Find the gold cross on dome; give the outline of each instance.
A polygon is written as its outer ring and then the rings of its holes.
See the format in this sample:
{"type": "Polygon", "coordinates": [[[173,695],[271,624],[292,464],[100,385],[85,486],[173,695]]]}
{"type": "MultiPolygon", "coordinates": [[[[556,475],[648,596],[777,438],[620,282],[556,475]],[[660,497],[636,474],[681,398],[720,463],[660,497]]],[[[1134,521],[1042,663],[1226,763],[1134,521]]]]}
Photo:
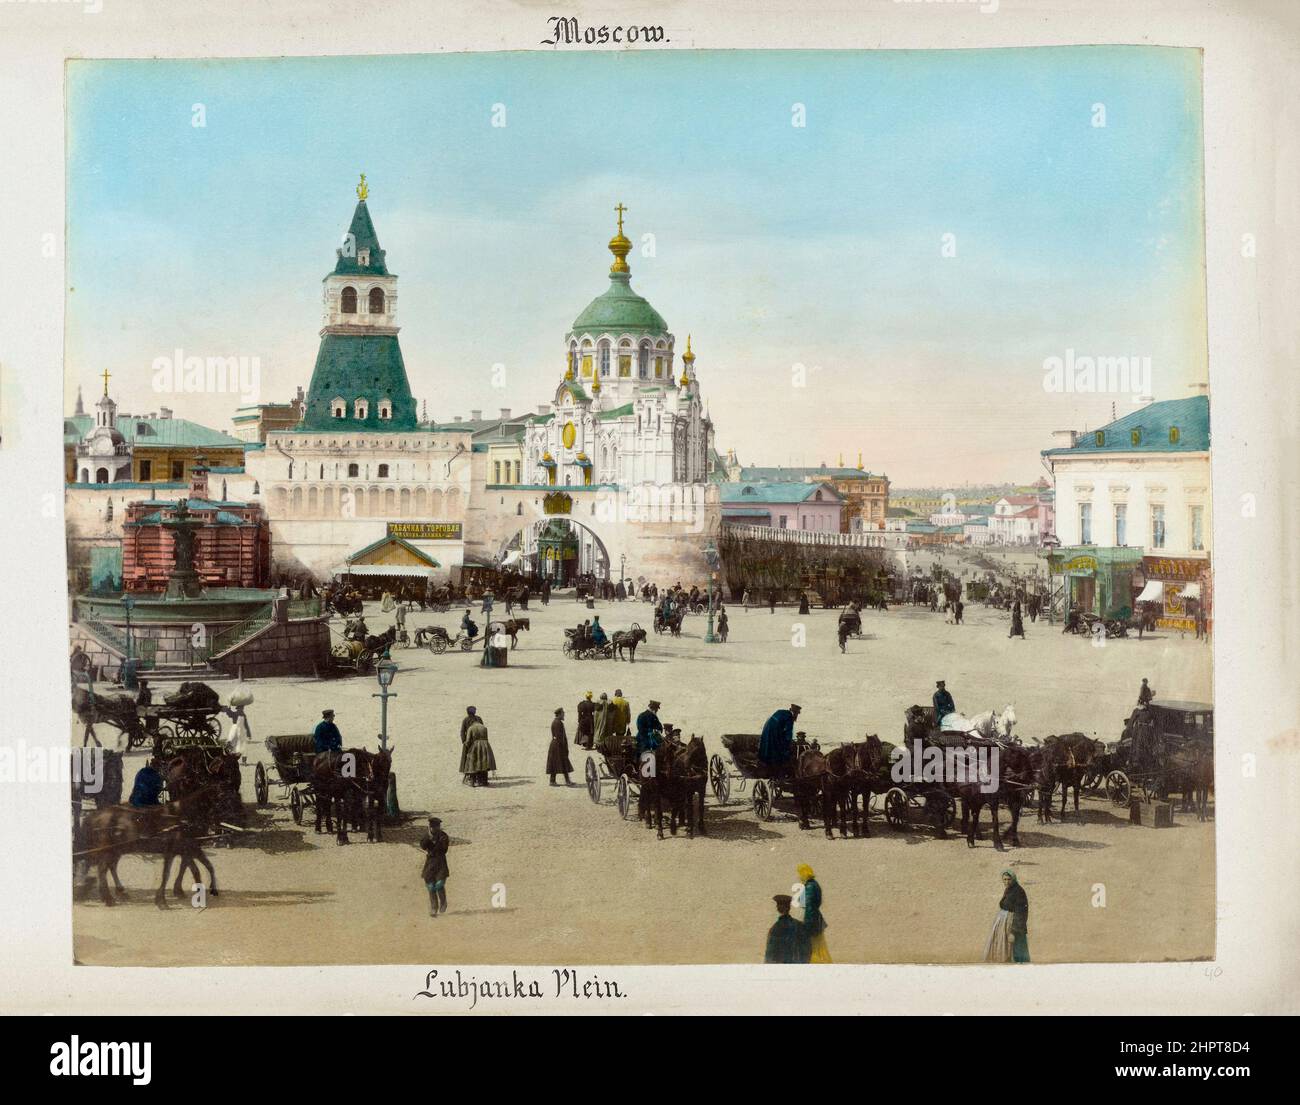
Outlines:
{"type": "Polygon", "coordinates": [[[104,390],[103,392],[104,396],[108,396],[108,382],[110,378],[110,374],[106,367],[102,375],[104,382],[104,390]]]}
{"type": "Polygon", "coordinates": [[[356,188],[356,192],[359,200],[363,201],[367,199],[368,195],[368,186],[366,182],[366,176],[363,172],[360,176],[360,181],[356,188]]]}
{"type": "Polygon", "coordinates": [[[621,236],[623,233],[623,215],[628,210],[621,202],[615,207],[618,219],[618,232],[621,236]]]}

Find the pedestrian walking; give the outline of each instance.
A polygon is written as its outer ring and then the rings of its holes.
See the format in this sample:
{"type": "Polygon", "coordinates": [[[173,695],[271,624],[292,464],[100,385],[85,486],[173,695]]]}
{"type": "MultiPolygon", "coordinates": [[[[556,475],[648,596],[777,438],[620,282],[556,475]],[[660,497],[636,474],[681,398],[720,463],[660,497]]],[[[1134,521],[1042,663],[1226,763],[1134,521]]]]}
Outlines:
{"type": "Polygon", "coordinates": [[[807,864],[801,864],[797,869],[798,876],[803,885],[803,900],[804,916],[803,923],[810,945],[810,963],[832,963],[824,933],[828,925],[822,912],[822,890],[814,875],[813,869],[807,864]]]}
{"type": "Polygon", "coordinates": [[[564,723],[564,709],[560,707],[555,710],[555,714],[551,726],[551,735],[546,764],[546,772],[549,776],[551,786],[556,786],[556,774],[564,774],[566,786],[572,786],[571,774],[573,769],[569,756],[567,735],[564,723]]]}
{"type": "Polygon", "coordinates": [[[429,829],[419,844],[426,853],[421,874],[429,896],[430,916],[435,917],[448,910],[445,886],[449,871],[446,855],[450,842],[448,835],[441,828],[441,819],[432,815],[428,820],[429,829]]]}
{"type": "Polygon", "coordinates": [[[775,589],[771,589],[769,592],[769,605],[770,613],[774,615],[777,599],[777,593],[775,589]]]}
{"type": "Polygon", "coordinates": [[[790,916],[792,896],[787,894],[773,895],[778,915],[777,921],[769,928],[764,959],[764,963],[809,963],[811,955],[811,947],[805,926],[790,916]]]}
{"type": "Polygon", "coordinates": [[[594,742],[594,722],[595,706],[592,700],[593,692],[587,691],[583,700],[579,702],[577,709],[577,726],[576,743],[586,749],[591,749],[594,742]]]}
{"type": "Polygon", "coordinates": [[[1022,609],[1020,601],[1016,600],[1013,604],[1011,614],[1011,625],[1009,634],[1009,638],[1018,636],[1022,639],[1026,639],[1023,621],[1022,609]]]}
{"type": "Polygon", "coordinates": [[[1030,963],[1030,958],[1027,937],[1027,927],[1029,907],[1026,893],[1011,870],[1004,870],[1001,875],[1004,889],[999,904],[999,910],[985,948],[984,961],[1000,963],[1030,963]]]}
{"type": "Polygon", "coordinates": [[[611,704],[612,715],[611,726],[613,735],[618,738],[626,737],[629,732],[631,721],[630,703],[624,698],[621,689],[616,689],[611,704]]]}
{"type": "Polygon", "coordinates": [[[810,613],[809,600],[806,592],[800,591],[799,609],[798,612],[801,615],[807,615],[810,613]]]}
{"type": "Polygon", "coordinates": [[[960,598],[955,601],[953,609],[954,613],[954,624],[959,625],[963,623],[964,604],[960,598]]]}
{"type": "Polygon", "coordinates": [[[615,717],[615,711],[606,693],[602,692],[594,709],[593,742],[595,747],[603,752],[612,751],[613,724],[615,717]]]}
{"type": "Polygon", "coordinates": [[[722,643],[726,643],[728,638],[729,628],[729,621],[725,608],[719,611],[717,626],[718,634],[722,643]]]}
{"type": "Polygon", "coordinates": [[[489,787],[488,773],[496,770],[497,766],[486,726],[476,714],[466,730],[461,760],[460,768],[465,784],[476,787],[489,787]]]}

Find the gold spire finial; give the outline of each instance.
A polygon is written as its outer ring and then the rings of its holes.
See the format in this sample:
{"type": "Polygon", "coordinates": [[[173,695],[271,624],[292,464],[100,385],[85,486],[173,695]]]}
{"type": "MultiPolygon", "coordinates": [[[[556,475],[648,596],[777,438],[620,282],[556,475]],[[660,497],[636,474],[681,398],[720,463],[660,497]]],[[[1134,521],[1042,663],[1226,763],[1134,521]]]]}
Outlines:
{"type": "Polygon", "coordinates": [[[843,454],[841,452],[838,456],[838,460],[837,467],[844,468],[843,454]]]}
{"type": "Polygon", "coordinates": [[[363,172],[360,176],[360,181],[356,188],[357,196],[360,201],[365,201],[368,196],[368,185],[366,182],[366,176],[363,172]]]}
{"type": "Polygon", "coordinates": [[[597,395],[600,393],[601,389],[599,369],[597,367],[593,372],[592,394],[597,395]]]}
{"type": "Polygon", "coordinates": [[[615,260],[611,267],[611,273],[629,273],[630,269],[626,262],[626,258],[632,247],[630,240],[623,233],[623,215],[628,209],[620,202],[615,208],[618,220],[618,230],[616,236],[611,239],[608,247],[615,256],[615,260]]]}
{"type": "Polygon", "coordinates": [[[574,367],[574,356],[571,354],[566,357],[566,369],[564,379],[567,383],[575,380],[574,367]]]}
{"type": "Polygon", "coordinates": [[[683,356],[683,361],[690,365],[696,359],[691,349],[691,335],[688,333],[688,337],[686,350],[683,356]]]}
{"type": "Polygon", "coordinates": [[[104,382],[103,394],[106,398],[108,395],[108,382],[110,378],[110,374],[106,367],[102,375],[104,382]]]}
{"type": "Polygon", "coordinates": [[[859,450],[858,457],[858,463],[857,467],[859,471],[864,471],[862,456],[862,452],[859,450]]]}

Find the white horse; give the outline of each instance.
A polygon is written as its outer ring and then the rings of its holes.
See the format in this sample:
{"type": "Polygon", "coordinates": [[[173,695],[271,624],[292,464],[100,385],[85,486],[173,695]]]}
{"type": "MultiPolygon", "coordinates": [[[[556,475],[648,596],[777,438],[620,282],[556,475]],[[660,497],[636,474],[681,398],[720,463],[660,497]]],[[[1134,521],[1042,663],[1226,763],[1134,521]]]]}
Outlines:
{"type": "Polygon", "coordinates": [[[1013,704],[1007,704],[1000,713],[992,709],[983,712],[972,717],[966,717],[959,714],[948,714],[942,719],[941,727],[943,731],[963,733],[1006,742],[1013,742],[1013,729],[1017,720],[1013,704]]]}

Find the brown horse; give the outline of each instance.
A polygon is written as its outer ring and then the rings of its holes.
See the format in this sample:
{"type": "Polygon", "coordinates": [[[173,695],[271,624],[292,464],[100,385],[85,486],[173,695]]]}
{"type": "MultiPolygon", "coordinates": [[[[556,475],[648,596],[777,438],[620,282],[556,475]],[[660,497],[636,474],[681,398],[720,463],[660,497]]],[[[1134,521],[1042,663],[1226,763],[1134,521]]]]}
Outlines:
{"type": "Polygon", "coordinates": [[[1208,817],[1208,796],[1214,782],[1213,750],[1211,745],[1202,741],[1190,741],[1167,756],[1169,790],[1182,792],[1181,808],[1184,812],[1195,810],[1198,821],[1205,822],[1208,817]]]}
{"type": "Polygon", "coordinates": [[[828,827],[837,823],[842,837],[849,836],[848,825],[851,820],[854,837],[869,836],[868,812],[872,793],[889,787],[884,771],[888,763],[884,746],[877,735],[867,734],[862,742],[846,744],[832,750],[826,755],[827,775],[823,790],[829,812],[828,827]],[[859,821],[858,804],[859,794],[862,798],[862,813],[859,821]]]}
{"type": "Polygon", "coordinates": [[[639,644],[646,639],[646,632],[637,625],[626,631],[615,631],[611,637],[614,659],[623,659],[622,653],[625,649],[629,654],[628,658],[630,662],[635,662],[635,652],[639,644]]]}
{"type": "MultiPolygon", "coordinates": [[[[211,821],[211,806],[219,800],[220,783],[211,783],[185,797],[161,805],[138,808],[127,805],[118,805],[96,810],[82,818],[81,838],[82,856],[96,867],[101,901],[109,907],[128,897],[116,869],[121,858],[128,853],[148,853],[161,849],[164,861],[161,880],[155,895],[155,903],[160,909],[167,906],[165,892],[173,858],[178,858],[180,863],[173,895],[182,897],[181,883],[184,870],[191,869],[198,881],[198,864],[208,872],[208,893],[217,897],[218,891],[214,868],[199,843],[202,827],[211,821]],[[111,875],[115,894],[110,893],[108,880],[111,875]]],[[[169,769],[168,783],[171,787],[174,769],[169,769]]]]}
{"type": "Polygon", "coordinates": [[[663,823],[664,799],[667,794],[671,811],[672,772],[675,748],[665,739],[650,754],[638,757],[635,751],[631,752],[629,761],[634,767],[638,784],[638,817],[645,822],[647,828],[657,828],[658,839],[664,839],[663,823]]]}
{"type": "Polygon", "coordinates": [[[981,781],[949,782],[945,788],[961,801],[961,829],[966,834],[968,847],[973,848],[979,837],[979,815],[984,806],[989,806],[992,820],[994,848],[1003,851],[999,819],[999,806],[1006,803],[1011,815],[1009,838],[1013,846],[1019,847],[1018,825],[1022,807],[1027,796],[1036,785],[1036,769],[1029,750],[1019,744],[999,742],[997,776],[989,781],[994,785],[989,791],[981,781]]]}
{"type": "Polygon", "coordinates": [[[1057,785],[1061,786],[1062,796],[1060,819],[1064,820],[1069,790],[1074,789],[1074,810],[1076,819],[1080,819],[1080,794],[1084,779],[1089,773],[1096,751],[1096,742],[1082,733],[1077,732],[1044,738],[1041,763],[1037,765],[1037,782],[1039,797],[1039,822],[1050,822],[1052,796],[1057,785]]]}
{"type": "Polygon", "coordinates": [[[382,840],[381,828],[391,766],[391,754],[386,751],[374,753],[358,747],[341,752],[323,752],[316,755],[312,767],[312,787],[314,792],[316,816],[315,832],[334,832],[337,823],[336,843],[343,846],[350,843],[347,833],[348,824],[356,831],[365,828],[368,842],[382,840]]]}
{"type": "Polygon", "coordinates": [[[708,781],[708,757],[703,740],[693,734],[686,743],[673,745],[673,758],[668,792],[671,804],[670,830],[675,836],[680,815],[689,836],[693,837],[697,826],[701,835],[707,835],[705,824],[705,798],[708,781]],[[698,821],[694,814],[698,804],[698,821]]]}
{"type": "Polygon", "coordinates": [[[517,638],[519,631],[530,631],[530,619],[514,617],[506,620],[502,623],[505,633],[511,638],[511,649],[517,648],[517,638]]]}
{"type": "Polygon", "coordinates": [[[203,826],[203,831],[215,831],[222,821],[243,821],[243,804],[240,797],[241,775],[238,755],[215,748],[194,745],[177,749],[167,763],[164,773],[168,786],[168,795],[174,799],[183,799],[215,783],[221,788],[214,800],[206,805],[212,819],[210,824],[203,826]]]}
{"type": "Polygon", "coordinates": [[[815,742],[801,746],[796,754],[793,773],[785,783],[790,789],[798,810],[800,829],[811,829],[809,811],[814,799],[821,797],[824,830],[828,839],[833,839],[831,803],[826,782],[829,776],[827,759],[815,742]]]}

